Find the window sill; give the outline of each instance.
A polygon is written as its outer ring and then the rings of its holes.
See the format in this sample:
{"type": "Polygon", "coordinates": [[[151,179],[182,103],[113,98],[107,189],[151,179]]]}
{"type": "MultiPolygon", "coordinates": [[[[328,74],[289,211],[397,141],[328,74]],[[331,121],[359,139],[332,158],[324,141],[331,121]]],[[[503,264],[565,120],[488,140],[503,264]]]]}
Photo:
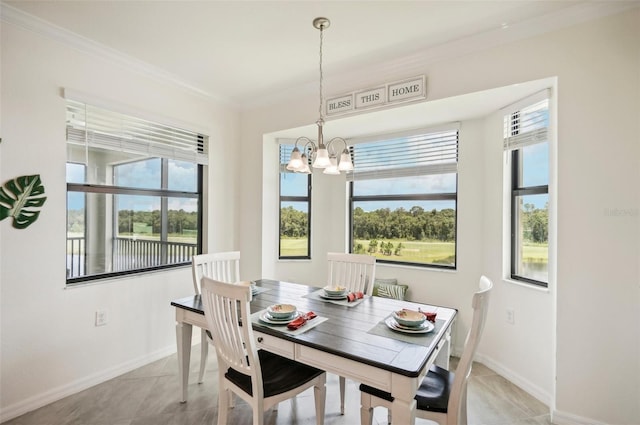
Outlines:
{"type": "Polygon", "coordinates": [[[537,285],[519,281],[508,278],[503,278],[503,282],[508,283],[506,284],[511,284],[535,291],[546,293],[550,293],[550,291],[549,286],[545,287],[539,286],[537,285]]]}
{"type": "Polygon", "coordinates": [[[444,268],[424,266],[416,266],[403,264],[383,263],[377,263],[376,268],[384,267],[404,269],[411,270],[416,270],[430,272],[456,273],[459,271],[453,268],[444,268]]]}

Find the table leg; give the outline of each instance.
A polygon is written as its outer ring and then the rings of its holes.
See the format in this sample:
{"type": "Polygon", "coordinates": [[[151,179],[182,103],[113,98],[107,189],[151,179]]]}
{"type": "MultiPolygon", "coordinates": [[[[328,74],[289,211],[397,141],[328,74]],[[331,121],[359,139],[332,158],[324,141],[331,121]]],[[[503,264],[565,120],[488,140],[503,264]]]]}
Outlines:
{"type": "Polygon", "coordinates": [[[399,399],[397,396],[392,403],[391,415],[393,424],[398,424],[415,425],[416,413],[416,402],[413,398],[409,401],[399,399]]]}
{"type": "Polygon", "coordinates": [[[187,400],[189,374],[191,349],[192,329],[192,325],[182,322],[178,322],[176,325],[176,331],[179,379],[181,387],[180,403],[185,403],[187,400]]]}

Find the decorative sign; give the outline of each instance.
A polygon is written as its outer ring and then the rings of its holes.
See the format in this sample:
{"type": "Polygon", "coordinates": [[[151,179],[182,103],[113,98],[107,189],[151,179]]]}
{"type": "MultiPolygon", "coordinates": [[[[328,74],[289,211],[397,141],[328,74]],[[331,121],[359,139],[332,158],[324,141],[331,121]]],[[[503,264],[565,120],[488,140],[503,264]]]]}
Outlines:
{"type": "Polygon", "coordinates": [[[373,106],[378,105],[384,104],[386,99],[385,95],[386,91],[386,87],[382,87],[355,93],[355,99],[356,109],[360,109],[373,106]]]}
{"type": "Polygon", "coordinates": [[[349,111],[353,110],[353,99],[352,95],[346,95],[348,96],[343,96],[336,98],[329,99],[326,101],[327,115],[349,111]]]}
{"type": "Polygon", "coordinates": [[[426,98],[426,80],[425,75],[397,82],[389,83],[373,88],[354,92],[349,94],[327,99],[325,106],[326,115],[328,116],[341,114],[349,112],[354,112],[366,109],[392,106],[396,104],[414,100],[426,98]]]}

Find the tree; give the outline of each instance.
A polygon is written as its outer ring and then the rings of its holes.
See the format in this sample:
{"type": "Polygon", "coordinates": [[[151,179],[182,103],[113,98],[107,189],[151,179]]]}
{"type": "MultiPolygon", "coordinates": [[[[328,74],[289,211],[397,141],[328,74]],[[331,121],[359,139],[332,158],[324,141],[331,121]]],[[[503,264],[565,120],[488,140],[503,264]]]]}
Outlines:
{"type": "Polygon", "coordinates": [[[376,253],[377,251],[378,241],[374,239],[372,240],[370,240],[368,250],[369,253],[376,253]]]}

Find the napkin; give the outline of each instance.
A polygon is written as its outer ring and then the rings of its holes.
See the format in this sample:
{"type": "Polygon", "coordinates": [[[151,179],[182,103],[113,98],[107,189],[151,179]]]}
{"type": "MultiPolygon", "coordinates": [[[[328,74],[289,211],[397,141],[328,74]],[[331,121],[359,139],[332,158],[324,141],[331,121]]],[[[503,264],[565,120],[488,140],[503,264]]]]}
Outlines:
{"type": "Polygon", "coordinates": [[[291,330],[295,330],[299,328],[304,325],[307,321],[317,317],[317,315],[313,312],[309,312],[307,313],[302,315],[288,324],[287,328],[291,330]]]}
{"type": "Polygon", "coordinates": [[[348,302],[352,302],[358,299],[362,299],[364,296],[365,295],[361,292],[352,292],[348,294],[347,295],[347,300],[348,302]]]}

